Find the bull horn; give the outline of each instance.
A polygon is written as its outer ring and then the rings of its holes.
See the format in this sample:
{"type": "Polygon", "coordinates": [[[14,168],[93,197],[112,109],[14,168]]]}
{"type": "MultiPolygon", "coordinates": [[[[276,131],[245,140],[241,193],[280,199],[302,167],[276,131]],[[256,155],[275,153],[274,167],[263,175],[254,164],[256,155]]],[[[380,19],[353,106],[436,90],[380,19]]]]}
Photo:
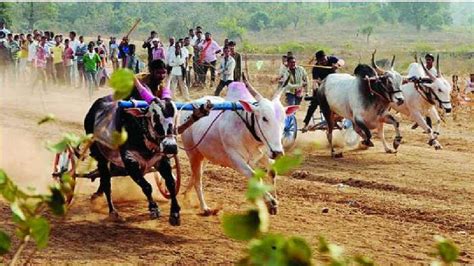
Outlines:
{"type": "Polygon", "coordinates": [[[421,58],[420,59],[420,63],[427,76],[433,81],[437,78],[430,72],[426,69],[426,67],[421,58]]]}
{"type": "Polygon", "coordinates": [[[244,83],[246,86],[250,94],[258,101],[262,100],[263,98],[263,97],[250,83],[247,79],[245,74],[243,74],[243,79],[244,83]]]}
{"type": "Polygon", "coordinates": [[[284,90],[284,87],[281,85],[279,85],[276,90],[275,94],[273,95],[272,100],[278,99],[279,101],[284,90]]]}
{"type": "Polygon", "coordinates": [[[372,66],[375,70],[378,75],[382,75],[386,72],[384,70],[377,66],[377,64],[375,62],[375,58],[376,48],[372,54],[372,56],[371,63],[372,61],[372,66]]]}
{"type": "Polygon", "coordinates": [[[394,64],[396,57],[394,54],[391,62],[391,68],[395,67],[394,66],[394,64]]]}
{"type": "Polygon", "coordinates": [[[441,77],[441,73],[439,67],[439,54],[437,54],[436,63],[436,68],[438,77],[441,77]]]}

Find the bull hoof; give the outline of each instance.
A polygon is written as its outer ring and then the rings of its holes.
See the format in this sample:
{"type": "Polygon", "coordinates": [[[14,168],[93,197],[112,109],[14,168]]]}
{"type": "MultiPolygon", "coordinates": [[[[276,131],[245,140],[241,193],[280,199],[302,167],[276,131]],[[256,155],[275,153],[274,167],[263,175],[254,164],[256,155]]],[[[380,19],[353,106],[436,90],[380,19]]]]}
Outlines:
{"type": "Polygon", "coordinates": [[[393,147],[396,151],[397,150],[401,143],[402,138],[401,136],[399,137],[395,137],[394,141],[393,142],[393,147]]]}
{"type": "Polygon", "coordinates": [[[337,152],[339,153],[333,153],[332,156],[334,158],[343,158],[343,153],[341,152],[337,152]]]}
{"type": "Polygon", "coordinates": [[[398,152],[395,150],[389,149],[385,149],[385,152],[389,154],[393,154],[398,152]]]}
{"type": "Polygon", "coordinates": [[[161,215],[160,210],[159,208],[153,208],[149,210],[150,212],[150,219],[154,219],[152,220],[160,218],[161,215]]]}
{"type": "Polygon", "coordinates": [[[434,146],[435,150],[442,150],[442,146],[438,143],[439,144],[435,144],[434,146]]]}
{"type": "Polygon", "coordinates": [[[118,223],[124,223],[125,221],[125,219],[118,214],[119,213],[115,211],[110,213],[109,212],[109,217],[108,219],[113,222],[118,223]]]}
{"type": "Polygon", "coordinates": [[[209,216],[214,216],[218,214],[219,210],[217,209],[206,209],[206,211],[205,209],[201,215],[204,216],[208,217],[209,216]]]}
{"type": "Polygon", "coordinates": [[[169,219],[169,221],[170,225],[175,226],[180,226],[180,217],[179,213],[171,213],[169,219]]]}
{"type": "Polygon", "coordinates": [[[93,193],[90,198],[90,201],[95,201],[95,200],[103,195],[103,193],[99,193],[95,192],[97,193],[93,193]]]}
{"type": "Polygon", "coordinates": [[[268,210],[270,215],[276,215],[278,211],[278,207],[276,206],[271,206],[268,210]]]}

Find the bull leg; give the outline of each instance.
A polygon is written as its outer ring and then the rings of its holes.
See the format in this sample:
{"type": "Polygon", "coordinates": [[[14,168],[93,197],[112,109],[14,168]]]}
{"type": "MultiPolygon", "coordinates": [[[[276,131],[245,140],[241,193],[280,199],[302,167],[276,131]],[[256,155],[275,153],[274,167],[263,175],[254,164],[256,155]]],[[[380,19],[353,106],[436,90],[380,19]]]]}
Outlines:
{"type": "Polygon", "coordinates": [[[362,130],[365,136],[363,142],[362,140],[362,144],[369,147],[373,147],[374,145],[372,141],[371,140],[372,135],[370,131],[365,124],[363,119],[357,117],[353,120],[355,120],[355,124],[362,130]]]}
{"type": "MultiPolygon", "coordinates": [[[[434,122],[435,125],[433,134],[437,137],[439,135],[440,129],[441,119],[437,110],[435,106],[432,106],[429,110],[429,117],[432,123],[434,122]]],[[[427,124],[432,128],[433,128],[432,124],[427,124]]]]}
{"type": "Polygon", "coordinates": [[[202,183],[202,168],[203,160],[202,156],[189,156],[190,159],[192,180],[194,187],[200,203],[200,207],[203,212],[204,216],[208,216],[214,213],[213,212],[208,206],[205,201],[205,200],[202,183]]]}
{"type": "Polygon", "coordinates": [[[419,111],[416,111],[412,113],[411,112],[411,116],[415,121],[417,123],[429,134],[430,138],[428,142],[428,143],[430,146],[434,146],[436,150],[442,149],[442,148],[441,144],[437,141],[436,136],[426,122],[423,116],[419,111]]]}
{"type": "Polygon", "coordinates": [[[152,187],[145,179],[139,165],[137,161],[130,152],[123,149],[121,152],[121,157],[124,164],[125,168],[130,176],[136,184],[140,186],[147,199],[149,204],[148,206],[150,214],[151,219],[155,219],[159,218],[160,214],[160,209],[156,203],[153,199],[152,194],[152,187]]]}
{"type": "MultiPolygon", "coordinates": [[[[234,167],[233,168],[237,170],[240,173],[250,179],[254,175],[254,171],[253,170],[240,155],[236,153],[229,154],[231,159],[234,167]]],[[[268,209],[270,214],[274,215],[277,213],[278,205],[278,201],[270,194],[272,193],[267,192],[264,197],[268,209]]]]}
{"type": "Polygon", "coordinates": [[[401,133],[399,128],[399,124],[400,124],[392,114],[389,113],[384,116],[384,123],[391,124],[394,126],[395,131],[396,135],[393,142],[393,147],[395,150],[396,151],[401,143],[402,138],[401,133]]]}
{"type": "Polygon", "coordinates": [[[109,217],[117,221],[121,221],[122,219],[119,215],[114,206],[113,203],[111,195],[111,177],[110,172],[108,168],[107,161],[103,160],[99,160],[98,163],[98,169],[101,177],[100,178],[100,183],[98,191],[93,195],[97,195],[99,192],[99,196],[102,191],[105,195],[107,200],[109,211],[109,217]]]}
{"type": "Polygon", "coordinates": [[[158,164],[157,168],[160,174],[165,180],[166,185],[171,197],[171,206],[170,210],[169,223],[173,226],[180,226],[180,207],[176,198],[175,181],[173,177],[172,170],[170,163],[168,158],[164,157],[158,164]]]}

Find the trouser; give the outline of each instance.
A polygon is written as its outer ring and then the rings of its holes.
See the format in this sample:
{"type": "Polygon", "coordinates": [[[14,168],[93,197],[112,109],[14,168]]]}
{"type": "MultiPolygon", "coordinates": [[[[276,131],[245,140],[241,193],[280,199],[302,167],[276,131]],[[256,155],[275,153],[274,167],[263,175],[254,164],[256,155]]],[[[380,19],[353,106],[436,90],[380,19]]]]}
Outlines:
{"type": "Polygon", "coordinates": [[[74,72],[74,65],[70,65],[68,66],[64,66],[65,72],[65,79],[66,83],[72,86],[74,85],[74,78],[73,80],[74,72]]]}
{"type": "Polygon", "coordinates": [[[114,71],[118,69],[119,67],[119,65],[118,58],[111,58],[112,66],[114,71]]]}
{"type": "Polygon", "coordinates": [[[20,58],[19,65],[19,72],[21,76],[26,76],[27,60],[27,58],[20,58]]]}
{"type": "Polygon", "coordinates": [[[302,101],[302,97],[298,96],[295,95],[297,94],[290,93],[286,93],[286,101],[288,105],[300,105],[301,101],[302,101]]]}
{"type": "Polygon", "coordinates": [[[303,121],[306,126],[310,121],[312,118],[314,113],[318,107],[319,103],[319,102],[316,96],[313,96],[310,102],[310,104],[307,111],[306,115],[303,121]]]}
{"type": "Polygon", "coordinates": [[[87,79],[85,74],[84,63],[82,62],[77,62],[78,75],[79,83],[82,87],[85,84],[87,79]]]}
{"type": "Polygon", "coordinates": [[[64,83],[65,79],[65,71],[63,63],[61,62],[62,63],[58,63],[54,64],[55,72],[56,72],[55,81],[59,83],[64,83]]]}
{"type": "Polygon", "coordinates": [[[174,95],[176,87],[177,86],[178,86],[180,90],[181,93],[185,99],[185,100],[189,100],[190,99],[189,96],[188,88],[185,83],[182,75],[171,75],[171,83],[170,85],[174,95]]]}
{"type": "Polygon", "coordinates": [[[78,67],[78,63],[77,59],[73,59],[73,63],[70,68],[70,82],[73,87],[80,76],[79,70],[78,67]]]}
{"type": "Polygon", "coordinates": [[[48,78],[47,76],[46,68],[36,68],[36,79],[33,83],[32,89],[33,88],[37,88],[35,87],[41,83],[44,90],[46,90],[46,82],[48,78]]]}
{"type": "Polygon", "coordinates": [[[99,87],[98,86],[97,75],[97,71],[85,71],[85,74],[88,86],[89,96],[91,98],[92,98],[93,90],[95,88],[99,87]],[[94,83],[94,87],[93,89],[93,87],[92,83],[94,83]]]}
{"type": "Polygon", "coordinates": [[[220,81],[215,91],[214,95],[216,96],[220,96],[220,94],[223,88],[227,86],[231,83],[233,82],[233,80],[229,80],[225,81],[221,80],[220,81]]]}
{"type": "Polygon", "coordinates": [[[46,63],[46,70],[47,78],[51,81],[56,81],[56,78],[54,72],[54,66],[53,62],[51,58],[47,58],[46,63]]]}
{"type": "Polygon", "coordinates": [[[206,78],[208,70],[210,70],[211,74],[211,82],[212,84],[215,80],[215,76],[216,60],[213,61],[208,63],[209,62],[204,62],[202,65],[201,82],[204,83],[206,82],[206,78]]]}

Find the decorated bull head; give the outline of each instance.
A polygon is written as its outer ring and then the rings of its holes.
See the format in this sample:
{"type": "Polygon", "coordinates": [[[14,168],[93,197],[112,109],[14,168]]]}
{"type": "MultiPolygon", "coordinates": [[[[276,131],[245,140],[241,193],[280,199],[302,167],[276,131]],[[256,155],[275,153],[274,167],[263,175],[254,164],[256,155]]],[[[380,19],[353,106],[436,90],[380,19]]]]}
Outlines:
{"type": "Polygon", "coordinates": [[[376,50],[373,51],[371,60],[372,66],[376,72],[379,76],[381,82],[386,91],[390,95],[389,97],[391,101],[399,105],[403,104],[404,98],[401,88],[403,79],[401,75],[396,71],[394,69],[395,55],[393,55],[391,63],[390,70],[386,71],[378,66],[375,61],[375,56],[376,50]]]}
{"type": "Polygon", "coordinates": [[[422,59],[420,57],[420,63],[426,75],[429,77],[432,82],[430,83],[425,83],[424,86],[429,87],[438,102],[440,107],[444,109],[447,113],[451,112],[452,107],[451,100],[451,95],[452,87],[448,81],[443,77],[439,68],[439,53],[436,60],[436,76],[430,71],[426,67],[422,59]]]}
{"type": "Polygon", "coordinates": [[[142,109],[127,109],[127,112],[137,117],[144,117],[147,121],[147,126],[145,136],[146,141],[145,142],[149,149],[155,150],[155,147],[159,147],[159,151],[169,156],[177,154],[178,150],[175,132],[175,124],[177,112],[176,106],[172,101],[166,100],[165,101],[153,96],[149,90],[141,88],[139,88],[140,96],[149,103],[149,107],[142,109]]]}
{"type": "Polygon", "coordinates": [[[253,127],[254,132],[258,141],[262,142],[265,147],[268,156],[273,160],[284,153],[281,136],[283,135],[284,124],[286,116],[295,112],[298,108],[298,106],[291,106],[283,107],[279,97],[275,97],[271,100],[265,98],[255,89],[253,87],[244,76],[243,79],[245,83],[235,82],[230,84],[230,91],[234,86],[239,87],[246,86],[251,95],[255,98],[257,102],[253,103],[243,100],[239,100],[244,109],[249,115],[247,120],[249,125],[253,127]]]}

